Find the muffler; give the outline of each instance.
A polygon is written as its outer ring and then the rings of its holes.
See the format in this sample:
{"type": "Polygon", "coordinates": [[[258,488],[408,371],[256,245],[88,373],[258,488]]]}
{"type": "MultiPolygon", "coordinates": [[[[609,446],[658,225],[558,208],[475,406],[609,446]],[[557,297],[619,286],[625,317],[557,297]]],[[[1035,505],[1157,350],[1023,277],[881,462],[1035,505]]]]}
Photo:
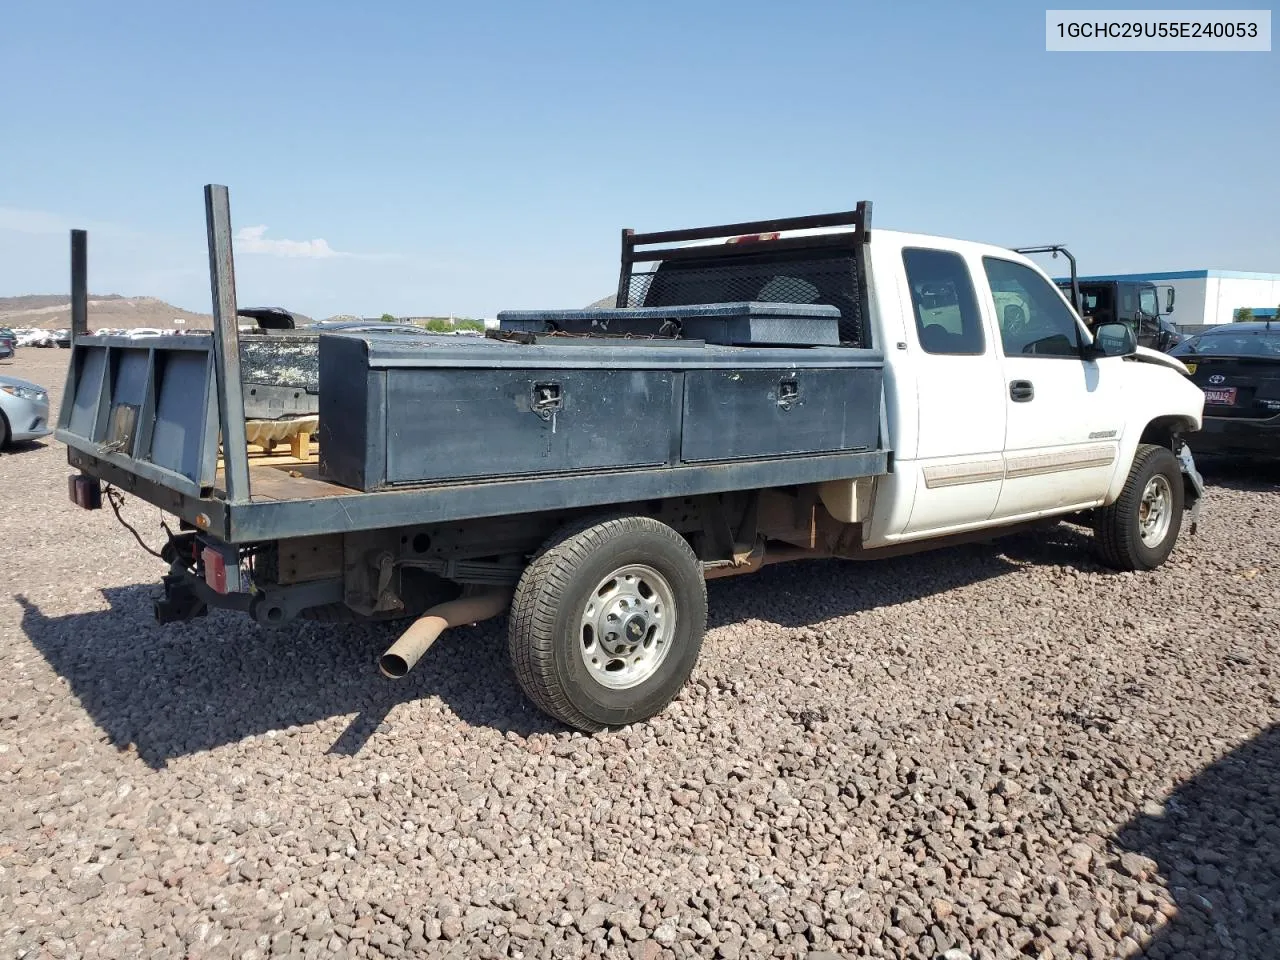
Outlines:
{"type": "Polygon", "coordinates": [[[508,609],[512,596],[511,590],[497,590],[462,597],[436,605],[419,617],[379,659],[379,668],[382,674],[391,679],[401,679],[410,671],[444,631],[449,628],[479,622],[499,615],[508,609]]]}

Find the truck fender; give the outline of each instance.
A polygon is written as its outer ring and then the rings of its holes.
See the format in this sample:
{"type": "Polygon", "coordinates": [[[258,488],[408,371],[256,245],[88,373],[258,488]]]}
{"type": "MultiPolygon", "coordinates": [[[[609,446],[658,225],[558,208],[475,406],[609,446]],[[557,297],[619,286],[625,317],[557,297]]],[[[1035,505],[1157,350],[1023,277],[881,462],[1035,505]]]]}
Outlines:
{"type": "Polygon", "coordinates": [[[1166,446],[1178,458],[1182,473],[1189,532],[1195,533],[1204,487],[1203,480],[1195,465],[1191,451],[1184,439],[1184,434],[1198,430],[1201,422],[1189,415],[1163,415],[1150,420],[1140,433],[1127,431],[1122,438],[1117,464],[1105,502],[1108,506],[1116,501],[1124,489],[1138,446],[1145,443],[1166,446]]]}

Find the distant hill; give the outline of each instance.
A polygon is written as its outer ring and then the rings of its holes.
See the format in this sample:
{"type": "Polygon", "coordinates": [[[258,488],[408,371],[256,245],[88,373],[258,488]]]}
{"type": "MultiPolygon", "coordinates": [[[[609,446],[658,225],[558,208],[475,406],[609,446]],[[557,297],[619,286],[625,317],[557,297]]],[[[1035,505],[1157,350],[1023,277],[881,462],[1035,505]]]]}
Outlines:
{"type": "MultiPolygon", "coordinates": [[[[154,297],[125,297],[117,294],[91,295],[88,300],[89,330],[150,328],[163,329],[212,329],[211,314],[196,313],[180,308],[154,297]],[[174,318],[181,318],[185,323],[175,325],[174,318]]],[[[0,297],[0,326],[14,328],[62,329],[70,327],[70,297],[63,295],[27,295],[15,297],[0,297]]],[[[294,312],[299,324],[309,324],[313,318],[294,312]]],[[[241,304],[241,306],[257,306],[257,304],[241,304]]]]}
{"type": "MultiPolygon", "coordinates": [[[[91,295],[88,300],[89,328],[121,328],[128,329],[144,327],[170,329],[179,326],[183,328],[212,328],[211,315],[190,312],[153,297],[125,297],[117,294],[91,295]],[[184,321],[182,325],[173,324],[176,317],[184,321]]],[[[28,295],[16,297],[0,297],[0,326],[26,328],[58,329],[70,327],[70,296],[63,295],[28,295]]]]}

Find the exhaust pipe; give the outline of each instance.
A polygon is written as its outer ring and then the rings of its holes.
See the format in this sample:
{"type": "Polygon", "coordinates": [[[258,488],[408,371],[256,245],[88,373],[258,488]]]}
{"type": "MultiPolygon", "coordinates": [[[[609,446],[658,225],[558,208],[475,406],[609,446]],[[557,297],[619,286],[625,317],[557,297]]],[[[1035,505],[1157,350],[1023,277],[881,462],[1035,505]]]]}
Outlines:
{"type": "Polygon", "coordinates": [[[401,679],[411,670],[437,639],[446,629],[489,619],[507,611],[513,593],[507,589],[461,597],[435,606],[429,609],[407,629],[401,636],[379,659],[379,670],[389,679],[401,679]]]}
{"type": "Polygon", "coordinates": [[[750,552],[736,551],[733,560],[708,562],[703,564],[703,574],[705,580],[737,576],[758,572],[763,566],[803,559],[821,559],[831,555],[823,551],[794,547],[786,547],[778,546],[772,549],[766,549],[767,543],[760,540],[750,552]]]}

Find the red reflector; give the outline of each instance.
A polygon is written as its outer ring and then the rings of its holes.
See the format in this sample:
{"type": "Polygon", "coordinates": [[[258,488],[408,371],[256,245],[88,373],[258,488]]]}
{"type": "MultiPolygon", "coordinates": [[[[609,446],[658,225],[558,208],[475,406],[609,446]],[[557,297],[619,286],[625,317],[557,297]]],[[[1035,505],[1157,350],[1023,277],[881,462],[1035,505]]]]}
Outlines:
{"type": "Polygon", "coordinates": [[[237,562],[233,557],[229,563],[227,556],[218,548],[211,546],[205,546],[201,554],[204,567],[204,577],[207,585],[219,594],[240,592],[239,569],[237,562]]]}
{"type": "Polygon", "coordinates": [[[774,240],[778,239],[780,235],[779,232],[763,233],[737,236],[729,238],[727,242],[732,244],[756,242],[774,240]]]}

